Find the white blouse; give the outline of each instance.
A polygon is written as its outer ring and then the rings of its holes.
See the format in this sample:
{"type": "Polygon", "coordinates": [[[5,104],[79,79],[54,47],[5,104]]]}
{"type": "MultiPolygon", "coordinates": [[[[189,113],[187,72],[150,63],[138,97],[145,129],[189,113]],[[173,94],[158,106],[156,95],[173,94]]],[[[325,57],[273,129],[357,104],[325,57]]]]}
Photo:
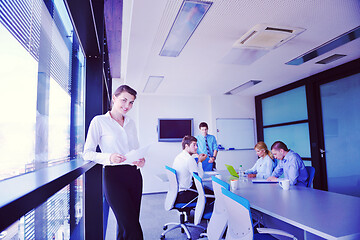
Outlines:
{"type": "MultiPolygon", "coordinates": [[[[134,149],[138,149],[139,145],[135,123],[133,120],[126,116],[124,116],[124,125],[123,127],[110,116],[109,111],[107,114],[95,116],[92,120],[89,127],[87,136],[84,148],[83,158],[86,160],[90,160],[98,163],[104,165],[112,165],[110,162],[110,158],[111,154],[116,153],[123,155],[134,149]],[[101,153],[97,152],[96,151],[98,144],[101,150],[101,153]]],[[[122,163],[125,164],[130,164],[128,163],[122,163]]]]}
{"type": "Polygon", "coordinates": [[[246,169],[246,173],[253,172],[257,171],[257,177],[265,179],[271,176],[273,170],[274,164],[273,160],[267,155],[264,157],[262,157],[258,159],[253,167],[247,170],[246,169]]]}

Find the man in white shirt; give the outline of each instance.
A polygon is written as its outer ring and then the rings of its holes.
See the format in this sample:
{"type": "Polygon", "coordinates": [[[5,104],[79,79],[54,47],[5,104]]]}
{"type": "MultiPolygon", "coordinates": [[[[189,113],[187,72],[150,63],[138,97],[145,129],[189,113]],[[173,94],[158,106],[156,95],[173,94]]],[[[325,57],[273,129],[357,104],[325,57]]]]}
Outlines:
{"type": "Polygon", "coordinates": [[[179,154],[176,157],[173,164],[173,168],[176,170],[179,186],[179,191],[176,202],[179,203],[186,203],[197,197],[196,188],[192,178],[193,176],[193,172],[197,172],[201,178],[203,174],[202,162],[207,158],[206,154],[199,154],[197,162],[194,157],[197,156],[197,139],[192,136],[185,136],[182,141],[182,145],[183,151],[179,154]]]}

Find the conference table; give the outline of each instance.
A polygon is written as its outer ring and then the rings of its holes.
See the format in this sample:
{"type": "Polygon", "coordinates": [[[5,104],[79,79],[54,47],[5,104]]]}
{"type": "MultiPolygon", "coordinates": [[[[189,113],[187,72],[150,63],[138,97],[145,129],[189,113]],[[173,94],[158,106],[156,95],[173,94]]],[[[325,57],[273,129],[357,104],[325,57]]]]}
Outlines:
{"type": "MultiPolygon", "coordinates": [[[[284,230],[292,233],[299,239],[360,239],[360,198],[356,197],[299,186],[290,186],[290,190],[284,190],[276,183],[253,183],[250,178],[243,181],[239,181],[238,188],[232,191],[249,200],[251,208],[255,212],[261,214],[261,218],[265,221],[265,226],[275,228],[279,226],[284,230]]],[[[227,171],[217,171],[221,174],[222,180],[229,182],[230,176],[227,171]]],[[[208,180],[204,185],[212,184],[208,180]]]]}

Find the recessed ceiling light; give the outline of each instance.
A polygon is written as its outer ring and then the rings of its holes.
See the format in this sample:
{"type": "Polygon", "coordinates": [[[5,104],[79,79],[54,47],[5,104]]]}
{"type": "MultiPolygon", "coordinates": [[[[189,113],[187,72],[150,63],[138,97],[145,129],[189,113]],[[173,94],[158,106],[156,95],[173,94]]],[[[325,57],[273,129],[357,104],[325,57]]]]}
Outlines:
{"type": "Polygon", "coordinates": [[[335,61],[348,55],[339,54],[335,54],[333,55],[332,55],[317,62],[315,63],[318,64],[327,64],[331,62],[335,61]]]}
{"type": "Polygon", "coordinates": [[[225,95],[234,95],[242,91],[259,83],[263,81],[260,80],[251,80],[247,82],[243,84],[242,84],[235,88],[225,93],[225,95]]]}
{"type": "Polygon", "coordinates": [[[317,57],[334,49],[343,45],[360,37],[360,26],[357,27],[319,46],[297,57],[286,63],[286,64],[291,65],[299,65],[304,63],[317,57]]]}
{"type": "Polygon", "coordinates": [[[177,57],[178,56],[190,38],[212,4],[212,2],[205,2],[193,0],[184,0],[180,9],[172,26],[161,50],[159,56],[177,57]]]}
{"type": "Polygon", "coordinates": [[[157,89],[161,83],[164,78],[164,76],[149,76],[149,77],[143,91],[145,93],[154,93],[157,89]]]}

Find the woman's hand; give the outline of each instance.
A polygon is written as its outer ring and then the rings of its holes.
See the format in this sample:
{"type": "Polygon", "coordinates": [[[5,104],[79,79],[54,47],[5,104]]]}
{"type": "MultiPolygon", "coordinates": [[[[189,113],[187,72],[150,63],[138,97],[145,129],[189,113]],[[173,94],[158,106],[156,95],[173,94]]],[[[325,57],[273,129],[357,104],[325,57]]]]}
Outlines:
{"type": "Polygon", "coordinates": [[[133,164],[139,167],[143,167],[145,164],[145,159],[143,158],[139,159],[138,161],[134,161],[133,164]]]}
{"type": "Polygon", "coordinates": [[[110,163],[115,164],[123,162],[126,160],[126,157],[122,155],[117,153],[113,153],[110,157],[110,163]]]}

